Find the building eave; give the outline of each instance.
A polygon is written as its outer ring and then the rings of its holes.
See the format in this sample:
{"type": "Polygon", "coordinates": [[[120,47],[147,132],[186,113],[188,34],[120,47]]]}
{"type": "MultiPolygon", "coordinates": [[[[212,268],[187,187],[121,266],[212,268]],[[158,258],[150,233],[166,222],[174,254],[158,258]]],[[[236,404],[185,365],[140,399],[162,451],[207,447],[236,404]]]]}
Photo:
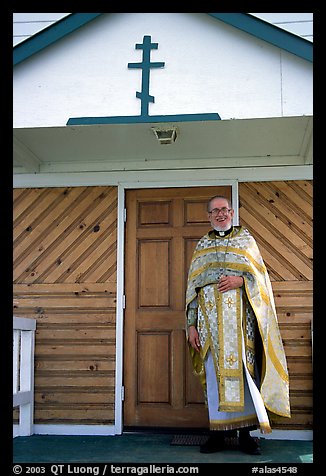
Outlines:
{"type": "Polygon", "coordinates": [[[208,13],[213,17],[256,37],[306,60],[312,62],[313,60],[313,44],[307,40],[280,28],[263,20],[256,18],[249,14],[245,13],[208,13]]]}
{"type": "MultiPolygon", "coordinates": [[[[207,13],[212,17],[234,27],[243,31],[306,60],[312,62],[313,60],[313,46],[311,42],[277,27],[271,24],[246,13],[207,13]]],[[[24,41],[15,46],[13,50],[13,62],[14,66],[22,62],[81,27],[103,14],[101,13],[72,13],[24,41]]]]}

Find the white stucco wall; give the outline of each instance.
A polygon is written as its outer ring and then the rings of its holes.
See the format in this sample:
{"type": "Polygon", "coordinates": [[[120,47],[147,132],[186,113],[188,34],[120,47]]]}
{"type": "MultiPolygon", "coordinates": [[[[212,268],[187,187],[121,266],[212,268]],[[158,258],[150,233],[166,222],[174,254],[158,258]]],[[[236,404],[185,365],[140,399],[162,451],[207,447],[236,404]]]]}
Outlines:
{"type": "Polygon", "coordinates": [[[128,62],[141,62],[143,51],[135,49],[135,43],[142,43],[143,35],[151,35],[153,42],[158,42],[158,50],[152,50],[151,61],[165,61],[165,68],[151,70],[150,85],[150,94],[155,96],[155,103],[149,106],[149,115],[188,114],[217,112],[224,119],[277,117],[312,114],[312,64],[207,15],[202,13],[116,13],[104,15],[15,67],[14,72],[14,127],[64,126],[70,117],[124,116],[140,114],[140,101],[135,95],[141,88],[141,70],[127,68],[128,62]]]}

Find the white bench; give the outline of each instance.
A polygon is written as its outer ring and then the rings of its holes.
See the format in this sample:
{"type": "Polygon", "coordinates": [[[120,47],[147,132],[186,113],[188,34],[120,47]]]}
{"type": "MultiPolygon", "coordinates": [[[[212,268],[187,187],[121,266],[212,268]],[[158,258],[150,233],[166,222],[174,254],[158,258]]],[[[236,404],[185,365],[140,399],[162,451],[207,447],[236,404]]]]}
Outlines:
{"type": "Polygon", "coordinates": [[[19,425],[14,425],[13,432],[13,436],[29,436],[33,434],[34,414],[34,351],[35,341],[36,319],[17,317],[13,316],[13,407],[19,407],[19,425]]]}

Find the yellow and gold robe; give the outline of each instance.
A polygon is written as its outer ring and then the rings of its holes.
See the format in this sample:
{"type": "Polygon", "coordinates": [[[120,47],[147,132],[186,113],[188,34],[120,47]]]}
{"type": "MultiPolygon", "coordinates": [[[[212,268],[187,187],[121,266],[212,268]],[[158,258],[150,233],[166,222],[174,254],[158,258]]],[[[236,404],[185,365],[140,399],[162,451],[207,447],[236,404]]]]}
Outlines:
{"type": "Polygon", "coordinates": [[[201,348],[199,354],[189,344],[189,349],[195,374],[199,377],[206,396],[206,379],[204,362],[208,351],[212,352],[219,392],[219,409],[226,412],[243,411],[244,407],[243,388],[244,371],[242,363],[242,353],[244,349],[246,368],[251,376],[255,377],[255,363],[259,362],[260,372],[260,394],[264,405],[273,421],[278,417],[290,417],[289,388],[289,380],[286,359],[278,324],[271,284],[265,265],[255,240],[246,228],[233,226],[233,231],[225,237],[216,237],[214,232],[208,233],[199,240],[193,255],[189,269],[186,296],[186,306],[187,326],[195,324],[199,333],[201,348]],[[218,292],[217,284],[221,275],[230,275],[243,276],[245,286],[223,293],[218,292]],[[261,355],[257,361],[257,348],[261,348],[261,355]],[[192,307],[195,301],[197,308],[192,307]]]}

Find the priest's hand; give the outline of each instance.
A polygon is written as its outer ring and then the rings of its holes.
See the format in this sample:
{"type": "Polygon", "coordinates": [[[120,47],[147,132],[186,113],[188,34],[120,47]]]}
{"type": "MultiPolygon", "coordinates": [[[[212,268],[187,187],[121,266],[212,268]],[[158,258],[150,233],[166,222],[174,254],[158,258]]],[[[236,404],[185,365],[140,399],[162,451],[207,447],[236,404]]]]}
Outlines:
{"type": "Polygon", "coordinates": [[[218,284],[218,291],[222,293],[226,292],[227,291],[241,287],[244,283],[243,277],[241,276],[222,276],[219,281],[218,284]]]}
{"type": "Polygon", "coordinates": [[[200,351],[200,346],[199,335],[197,330],[195,326],[189,326],[188,331],[188,340],[192,347],[198,352],[200,351]]]}

